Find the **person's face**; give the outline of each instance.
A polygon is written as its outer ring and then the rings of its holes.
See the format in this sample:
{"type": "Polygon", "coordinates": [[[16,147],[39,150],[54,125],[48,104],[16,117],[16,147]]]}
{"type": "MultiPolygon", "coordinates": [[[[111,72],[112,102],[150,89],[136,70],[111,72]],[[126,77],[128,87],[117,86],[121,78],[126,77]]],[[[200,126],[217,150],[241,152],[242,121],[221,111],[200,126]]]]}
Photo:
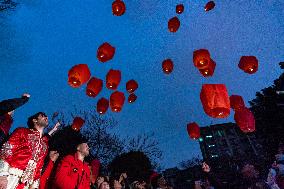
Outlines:
{"type": "Polygon", "coordinates": [[[122,187],[121,183],[119,181],[115,180],[114,181],[113,185],[114,184],[113,188],[114,186],[114,189],[121,189],[122,187]]]}
{"type": "Polygon", "coordinates": [[[79,144],[77,149],[81,154],[85,156],[85,157],[89,155],[89,149],[90,149],[87,143],[81,143],[83,144],[79,144]]]}
{"type": "Polygon", "coordinates": [[[101,183],[104,182],[104,177],[100,176],[96,179],[97,186],[100,186],[101,183]]]}
{"type": "Polygon", "coordinates": [[[40,125],[38,126],[44,127],[44,128],[48,126],[48,117],[44,114],[40,114],[36,120],[34,120],[35,124],[40,125]]]}
{"type": "Polygon", "coordinates": [[[160,177],[162,178],[158,179],[158,185],[161,186],[165,186],[166,184],[166,179],[165,181],[164,177],[160,177]]]}
{"type": "Polygon", "coordinates": [[[102,182],[99,189],[110,189],[110,187],[108,183],[106,182],[102,182]]]}

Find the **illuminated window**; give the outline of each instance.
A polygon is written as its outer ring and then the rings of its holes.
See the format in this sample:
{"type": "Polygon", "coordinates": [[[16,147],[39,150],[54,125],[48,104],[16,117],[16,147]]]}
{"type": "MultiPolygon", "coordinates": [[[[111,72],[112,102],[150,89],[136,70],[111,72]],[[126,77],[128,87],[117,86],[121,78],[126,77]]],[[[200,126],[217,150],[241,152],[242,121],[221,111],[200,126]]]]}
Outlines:
{"type": "Polygon", "coordinates": [[[214,136],[210,135],[207,135],[206,138],[212,138],[214,136]]]}

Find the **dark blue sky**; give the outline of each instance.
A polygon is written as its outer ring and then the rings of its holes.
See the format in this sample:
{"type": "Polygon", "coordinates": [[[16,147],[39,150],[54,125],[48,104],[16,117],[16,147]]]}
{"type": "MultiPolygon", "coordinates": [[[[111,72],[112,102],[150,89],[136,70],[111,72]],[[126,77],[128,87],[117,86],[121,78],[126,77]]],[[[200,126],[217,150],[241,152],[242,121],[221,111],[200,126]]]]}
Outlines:
{"type": "Polygon", "coordinates": [[[263,0],[215,1],[217,7],[209,12],[204,12],[203,8],[207,1],[167,0],[125,0],[127,11],[122,17],[113,16],[111,10],[112,0],[70,0],[66,1],[52,0],[22,0],[14,12],[0,14],[0,74],[1,78],[0,89],[0,99],[4,99],[19,96],[24,92],[29,92],[32,96],[29,103],[17,111],[13,128],[25,125],[27,117],[38,111],[46,111],[50,117],[54,111],[62,111],[69,112],[75,104],[84,109],[90,109],[95,108],[97,100],[102,96],[109,97],[111,91],[105,89],[97,98],[93,99],[85,96],[85,87],[74,89],[67,85],[67,73],[72,66],[79,63],[87,63],[91,70],[92,75],[103,79],[110,68],[122,70],[122,80],[119,90],[125,92],[125,83],[132,78],[139,82],[139,88],[136,93],[138,97],[137,101],[133,104],[126,103],[121,113],[108,113],[118,121],[118,126],[113,131],[124,137],[129,135],[134,136],[142,132],[155,132],[155,136],[164,152],[162,163],[164,167],[175,166],[178,162],[200,155],[199,144],[195,141],[189,140],[186,130],[186,123],[196,121],[200,126],[233,121],[233,113],[228,119],[215,119],[208,117],[204,112],[199,97],[200,90],[203,83],[225,83],[230,94],[242,95],[247,105],[249,100],[254,98],[255,92],[270,85],[281,73],[278,63],[284,59],[284,0],[263,0]],[[203,78],[192,64],[192,54],[194,49],[207,48],[217,65],[214,76],[210,78],[203,78]],[[255,55],[259,61],[259,71],[252,75],[244,74],[237,65],[242,55],[255,55]],[[99,45],[106,41],[116,47],[116,53],[113,59],[106,63],[99,63],[96,57],[96,52],[99,45]],[[181,22],[180,29],[175,33],[170,33],[167,28],[168,19],[176,15],[174,6],[179,3],[184,3],[185,9],[184,13],[178,16],[181,22]],[[167,58],[171,58],[174,62],[174,70],[172,74],[168,75],[163,74],[160,63],[167,58]]]}

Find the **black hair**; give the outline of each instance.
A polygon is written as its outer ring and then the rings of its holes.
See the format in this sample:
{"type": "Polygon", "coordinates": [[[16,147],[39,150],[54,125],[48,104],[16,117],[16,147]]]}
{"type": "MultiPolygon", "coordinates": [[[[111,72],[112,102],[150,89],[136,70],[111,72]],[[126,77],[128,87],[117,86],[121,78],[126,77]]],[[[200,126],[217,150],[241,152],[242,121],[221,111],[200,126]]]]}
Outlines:
{"type": "Polygon", "coordinates": [[[41,115],[47,117],[45,113],[43,112],[39,112],[29,117],[27,122],[28,128],[33,129],[34,128],[34,124],[33,119],[39,119],[37,118],[41,115]]]}

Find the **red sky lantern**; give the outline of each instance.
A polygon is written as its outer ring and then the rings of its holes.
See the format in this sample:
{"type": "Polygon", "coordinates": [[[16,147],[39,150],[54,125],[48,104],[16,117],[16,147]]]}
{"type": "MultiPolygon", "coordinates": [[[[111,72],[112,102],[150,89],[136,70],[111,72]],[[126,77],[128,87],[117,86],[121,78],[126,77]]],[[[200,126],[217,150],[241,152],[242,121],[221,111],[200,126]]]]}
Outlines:
{"type": "Polygon", "coordinates": [[[231,95],[229,99],[230,99],[230,105],[233,110],[236,111],[240,110],[245,107],[245,106],[242,96],[236,95],[231,95]]]}
{"type": "Polygon", "coordinates": [[[171,18],[168,22],[168,28],[170,32],[175,32],[179,29],[180,25],[180,22],[178,18],[176,17],[171,18]]]}
{"type": "Polygon", "coordinates": [[[134,80],[129,80],[126,84],[126,89],[129,93],[133,93],[138,87],[138,83],[134,80]]]}
{"type": "Polygon", "coordinates": [[[97,57],[100,62],[106,62],[112,59],[115,53],[115,47],[112,46],[108,43],[106,42],[104,43],[98,48],[97,53],[97,57]]]}
{"type": "Polygon", "coordinates": [[[95,184],[97,178],[99,174],[100,165],[100,161],[97,159],[95,159],[91,161],[91,177],[90,179],[92,184],[95,184]]]}
{"type": "Polygon", "coordinates": [[[135,102],[137,98],[137,96],[133,93],[131,93],[128,97],[128,102],[131,103],[135,102]]]}
{"type": "Polygon", "coordinates": [[[102,98],[98,100],[97,105],[97,112],[100,114],[105,114],[108,109],[109,105],[109,103],[108,99],[104,98],[102,98]]]}
{"type": "Polygon", "coordinates": [[[205,8],[204,6],[205,11],[209,11],[213,9],[215,6],[215,5],[214,1],[209,1],[205,6],[205,8]]]}
{"type": "Polygon", "coordinates": [[[193,53],[193,60],[194,66],[198,68],[199,69],[204,69],[208,68],[208,66],[211,60],[209,51],[206,49],[198,49],[200,50],[195,50],[193,53]]]}
{"type": "Polygon", "coordinates": [[[200,95],[200,97],[205,113],[211,117],[216,118],[224,118],[229,116],[230,112],[230,102],[228,93],[225,85],[223,84],[203,84],[202,89],[200,95]]]}
{"type": "Polygon", "coordinates": [[[253,113],[247,108],[245,107],[240,110],[235,112],[234,118],[236,122],[236,123],[240,128],[242,131],[246,133],[255,131],[255,119],[253,113]]]}
{"type": "Polygon", "coordinates": [[[178,14],[182,14],[184,10],[184,5],[182,4],[178,4],[176,7],[176,13],[178,14]]]}
{"type": "Polygon", "coordinates": [[[73,119],[72,128],[73,130],[78,131],[79,131],[85,122],[85,120],[80,117],[76,117],[73,119]]]}
{"type": "Polygon", "coordinates": [[[195,139],[199,139],[200,137],[200,129],[197,123],[194,122],[192,123],[187,124],[187,130],[190,137],[190,138],[195,139]]]}
{"type": "Polygon", "coordinates": [[[89,80],[89,81],[87,85],[86,92],[87,95],[91,97],[95,97],[99,94],[102,89],[103,85],[103,81],[100,79],[93,77],[89,80]]]}
{"type": "Polygon", "coordinates": [[[174,65],[172,60],[171,59],[167,59],[163,61],[162,64],[162,68],[164,73],[169,74],[173,71],[173,69],[174,65]]]}
{"type": "Polygon", "coordinates": [[[238,67],[246,73],[251,74],[255,73],[258,69],[258,61],[256,57],[254,56],[242,56],[239,62],[238,67]]]}
{"type": "Polygon", "coordinates": [[[125,3],[121,0],[115,0],[112,4],[112,11],[115,16],[120,16],[124,14],[126,9],[125,3]]]}
{"type": "Polygon", "coordinates": [[[210,60],[207,68],[201,69],[199,69],[200,73],[205,77],[209,77],[213,75],[215,70],[216,64],[211,58],[210,60]]]}
{"type": "Polygon", "coordinates": [[[109,89],[116,90],[121,80],[121,72],[118,70],[116,70],[110,69],[106,76],[106,87],[109,89]]]}
{"type": "Polygon", "coordinates": [[[76,88],[81,86],[81,85],[85,83],[90,79],[91,75],[90,71],[87,64],[79,64],[74,66],[69,70],[68,75],[68,84],[72,87],[76,88]]]}
{"type": "Polygon", "coordinates": [[[123,93],[118,91],[116,91],[112,93],[110,97],[110,107],[113,112],[120,112],[123,106],[125,99],[125,97],[123,93]]]}

